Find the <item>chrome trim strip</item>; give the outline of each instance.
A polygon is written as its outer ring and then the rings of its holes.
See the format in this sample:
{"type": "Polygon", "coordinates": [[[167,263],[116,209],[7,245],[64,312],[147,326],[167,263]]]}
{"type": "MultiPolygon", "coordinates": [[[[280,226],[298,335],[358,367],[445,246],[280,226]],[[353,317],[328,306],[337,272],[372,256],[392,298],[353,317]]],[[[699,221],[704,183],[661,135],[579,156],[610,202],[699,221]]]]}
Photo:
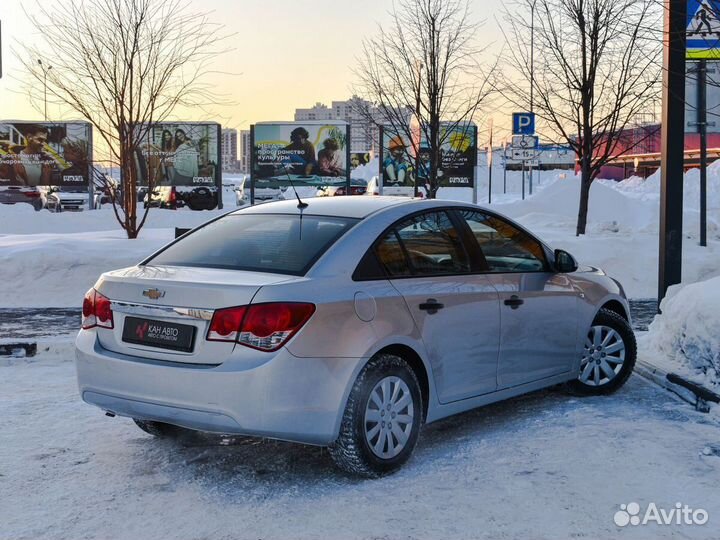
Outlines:
{"type": "Polygon", "coordinates": [[[167,306],[158,306],[152,305],[111,301],[112,311],[132,315],[178,319],[189,319],[211,321],[214,311],[205,309],[167,306]]]}

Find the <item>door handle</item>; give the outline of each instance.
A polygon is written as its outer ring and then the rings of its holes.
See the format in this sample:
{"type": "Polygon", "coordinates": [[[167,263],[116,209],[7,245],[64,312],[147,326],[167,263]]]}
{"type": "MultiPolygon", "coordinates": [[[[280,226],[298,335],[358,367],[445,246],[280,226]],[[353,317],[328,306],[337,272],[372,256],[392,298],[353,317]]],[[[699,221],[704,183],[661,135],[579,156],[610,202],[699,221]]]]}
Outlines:
{"type": "Polygon", "coordinates": [[[504,304],[511,307],[511,309],[516,309],[520,307],[524,302],[524,300],[520,298],[516,295],[512,295],[509,299],[504,300],[504,304]]]}
{"type": "Polygon", "coordinates": [[[419,304],[419,309],[426,311],[430,314],[434,314],[439,310],[444,308],[444,304],[437,302],[437,300],[433,298],[429,298],[423,303],[419,304]]]}

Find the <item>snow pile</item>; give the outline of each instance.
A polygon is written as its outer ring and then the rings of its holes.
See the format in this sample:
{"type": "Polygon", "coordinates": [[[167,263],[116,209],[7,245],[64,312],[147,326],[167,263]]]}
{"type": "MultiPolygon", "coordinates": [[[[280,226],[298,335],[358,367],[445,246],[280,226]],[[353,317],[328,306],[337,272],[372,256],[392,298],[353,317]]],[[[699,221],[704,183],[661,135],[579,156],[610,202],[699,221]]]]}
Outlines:
{"type": "Polygon", "coordinates": [[[675,372],[705,386],[719,388],[720,384],[720,298],[720,276],[708,280],[684,286],[671,287],[661,305],[662,314],[657,316],[650,326],[647,334],[641,338],[641,345],[647,355],[651,356],[654,363],[670,372],[675,372]]]}

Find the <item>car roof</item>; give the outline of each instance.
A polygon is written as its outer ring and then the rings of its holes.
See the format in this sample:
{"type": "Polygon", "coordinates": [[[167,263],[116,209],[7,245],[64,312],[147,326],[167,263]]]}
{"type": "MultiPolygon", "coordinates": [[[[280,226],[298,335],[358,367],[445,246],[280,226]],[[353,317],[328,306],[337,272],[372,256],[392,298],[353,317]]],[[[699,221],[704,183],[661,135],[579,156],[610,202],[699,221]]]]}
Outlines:
{"type": "MultiPolygon", "coordinates": [[[[316,215],[345,217],[362,219],[371,214],[383,209],[403,204],[418,203],[422,200],[403,197],[377,196],[346,196],[344,197],[328,197],[306,198],[302,201],[308,205],[301,211],[305,215],[316,215]]],[[[271,202],[244,208],[232,213],[253,214],[269,213],[278,214],[299,214],[298,202],[294,199],[271,202]]]]}

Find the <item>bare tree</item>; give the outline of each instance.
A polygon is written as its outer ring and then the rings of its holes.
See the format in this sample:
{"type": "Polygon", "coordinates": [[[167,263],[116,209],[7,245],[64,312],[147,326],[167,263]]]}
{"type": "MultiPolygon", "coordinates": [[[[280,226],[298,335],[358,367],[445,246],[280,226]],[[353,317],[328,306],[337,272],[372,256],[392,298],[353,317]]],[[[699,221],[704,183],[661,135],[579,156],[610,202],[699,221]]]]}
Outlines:
{"type": "Polygon", "coordinates": [[[490,93],[492,68],[484,70],[480,63],[482,49],[474,43],[478,25],[470,20],[469,4],[467,0],[397,0],[390,13],[392,23],[387,27],[379,26],[377,36],[364,41],[360,67],[356,73],[360,82],[357,93],[370,103],[361,113],[375,124],[385,124],[396,134],[414,143],[415,173],[420,174],[418,163],[420,136],[424,139],[429,155],[429,167],[424,171],[428,185],[428,197],[434,198],[440,185],[441,147],[458,130],[469,129],[469,124],[490,93]],[[380,114],[370,113],[370,106],[380,114]]]}
{"type": "Polygon", "coordinates": [[[532,108],[547,128],[552,139],[566,142],[576,153],[581,173],[581,185],[576,235],[585,234],[590,186],[605,165],[613,158],[629,151],[642,141],[642,137],[628,136],[628,131],[641,113],[647,112],[659,95],[661,72],[658,60],[661,56],[662,42],[657,33],[661,26],[662,9],[656,0],[527,0],[514,2],[505,12],[503,28],[507,42],[506,53],[512,68],[504,85],[515,106],[532,108]],[[534,52],[530,47],[534,36],[534,52]]]}
{"type": "MultiPolygon", "coordinates": [[[[221,27],[210,22],[207,14],[189,11],[189,1],[175,0],[60,0],[49,7],[37,6],[28,15],[40,38],[24,44],[17,54],[29,74],[29,86],[40,87],[46,76],[48,91],[53,99],[91,122],[109,154],[107,161],[119,164],[122,180],[120,188],[110,187],[115,216],[129,238],[136,238],[145,222],[148,210],[138,217],[137,198],[139,176],[136,164],[136,152],[141,151],[151,125],[166,120],[177,106],[196,107],[216,103],[218,97],[205,78],[210,72],[212,58],[222,52],[219,48],[224,38],[221,27]],[[40,58],[52,58],[52,69],[48,70],[39,62],[40,58]]],[[[151,185],[155,179],[147,178],[151,185]]]]}

